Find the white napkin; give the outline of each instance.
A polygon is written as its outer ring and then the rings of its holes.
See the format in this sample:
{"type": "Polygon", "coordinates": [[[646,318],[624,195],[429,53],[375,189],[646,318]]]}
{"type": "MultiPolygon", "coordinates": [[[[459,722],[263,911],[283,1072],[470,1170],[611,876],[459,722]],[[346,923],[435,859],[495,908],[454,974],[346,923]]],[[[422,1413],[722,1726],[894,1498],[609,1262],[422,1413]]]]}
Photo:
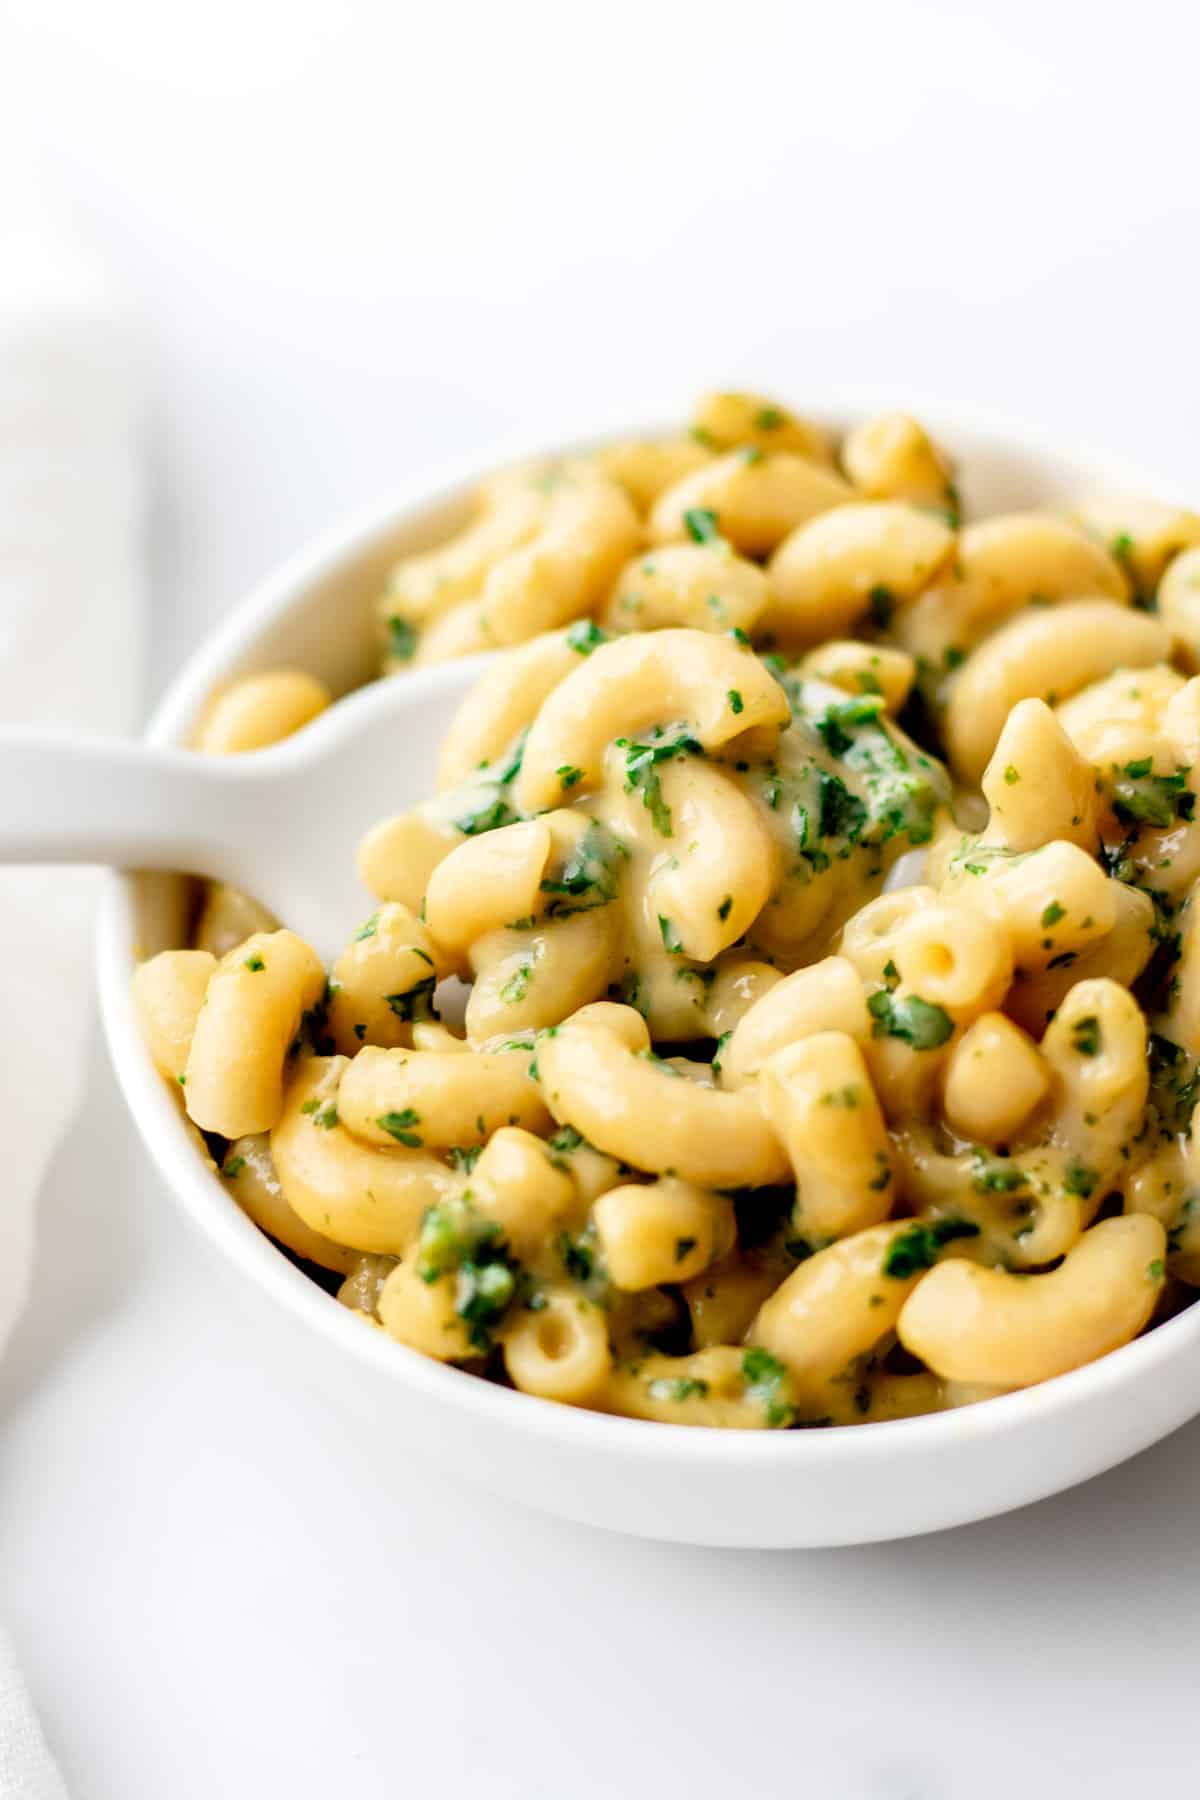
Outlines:
{"type": "MultiPolygon", "coordinates": [[[[55,723],[108,732],[133,725],[142,672],[144,606],[142,546],[143,493],[132,338],[122,300],[96,260],[53,217],[40,195],[0,193],[0,722],[55,723]]],[[[45,1171],[79,1101],[90,1021],[92,916],[98,877],[82,870],[1,870],[0,875],[0,1066],[6,1110],[23,1125],[8,1141],[0,1201],[0,1352],[24,1303],[32,1261],[35,1202],[45,1171]]],[[[0,1798],[8,1800],[66,1800],[8,1647],[0,1636],[0,1798]]]]}

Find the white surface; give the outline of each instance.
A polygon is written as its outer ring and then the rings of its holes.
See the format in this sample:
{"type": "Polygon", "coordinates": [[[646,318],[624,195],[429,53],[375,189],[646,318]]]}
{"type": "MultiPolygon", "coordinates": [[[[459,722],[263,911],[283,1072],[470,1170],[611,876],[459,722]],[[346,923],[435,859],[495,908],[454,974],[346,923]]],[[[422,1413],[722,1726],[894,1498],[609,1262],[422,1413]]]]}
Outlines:
{"type": "MultiPolygon", "coordinates": [[[[58,169],[98,235],[143,288],[160,374],[162,478],[155,685],[235,594],[327,517],[436,455],[469,448],[524,417],[534,424],[716,379],[759,378],[801,399],[806,367],[993,404],[1197,474],[1195,21],[1185,8],[1145,3],[1134,14],[1032,4],[567,8],[216,4],[186,26],[174,8],[14,0],[4,54],[58,169]]],[[[159,1197],[99,1058],[86,1113],[52,1172],[33,1308],[1,1376],[0,1598],[76,1800],[329,1795],[505,1795],[816,1794],[834,1800],[996,1800],[1053,1783],[1056,1794],[1102,1800],[1191,1767],[1200,1427],[1081,1491],[998,1523],[881,1550],[757,1556],[655,1549],[533,1519],[416,1471],[405,1501],[382,1501],[369,1457],[265,1359],[260,1335],[159,1197]]]]}

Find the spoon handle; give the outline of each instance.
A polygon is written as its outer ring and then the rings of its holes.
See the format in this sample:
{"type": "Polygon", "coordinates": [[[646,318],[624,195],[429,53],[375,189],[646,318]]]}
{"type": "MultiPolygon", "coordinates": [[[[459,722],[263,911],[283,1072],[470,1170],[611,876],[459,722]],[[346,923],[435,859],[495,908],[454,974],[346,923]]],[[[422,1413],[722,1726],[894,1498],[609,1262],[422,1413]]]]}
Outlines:
{"type": "Polygon", "coordinates": [[[236,881],[247,867],[256,800],[260,811],[263,797],[243,769],[190,752],[104,738],[0,726],[0,863],[99,864],[123,868],[168,868],[236,881]]]}

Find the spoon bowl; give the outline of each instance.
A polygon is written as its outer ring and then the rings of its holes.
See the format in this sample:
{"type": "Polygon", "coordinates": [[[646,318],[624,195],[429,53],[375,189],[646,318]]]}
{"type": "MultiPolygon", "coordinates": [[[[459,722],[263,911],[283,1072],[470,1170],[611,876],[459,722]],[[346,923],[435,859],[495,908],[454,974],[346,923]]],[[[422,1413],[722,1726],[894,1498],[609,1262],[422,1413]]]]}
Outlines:
{"type": "Polygon", "coordinates": [[[124,869],[161,869],[217,879],[251,895],[331,961],[372,901],[356,874],[356,851],[365,832],[381,818],[410,808],[434,792],[438,744],[455,708],[488,661],[486,655],[430,667],[353,692],[289,738],[269,748],[235,756],[204,756],[193,751],[14,728],[0,730],[0,787],[8,797],[0,821],[0,862],[98,863],[124,869]]]}

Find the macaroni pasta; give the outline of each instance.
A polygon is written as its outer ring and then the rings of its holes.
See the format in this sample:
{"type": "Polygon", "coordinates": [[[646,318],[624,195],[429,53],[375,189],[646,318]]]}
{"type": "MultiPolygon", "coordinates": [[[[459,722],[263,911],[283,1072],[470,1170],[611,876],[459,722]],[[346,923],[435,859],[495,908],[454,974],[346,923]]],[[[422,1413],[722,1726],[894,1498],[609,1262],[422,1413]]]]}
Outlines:
{"type": "MultiPolygon", "coordinates": [[[[544,1399],[657,1421],[738,1429],[860,1424],[958,1406],[1054,1377],[1117,1348],[1180,1305],[1200,1279],[1200,908],[1200,516],[1146,500],[1083,496],[1073,508],[964,521],[952,463],[916,420],[895,412],[859,423],[842,442],[764,396],[723,393],[703,400],[688,431],[497,473],[458,537],[396,564],[379,605],[382,672],[489,647],[501,650],[447,729],[435,796],[374,828],[359,852],[368,906],[332,967],[247,897],[210,885],[189,944],[145,961],[134,980],[149,1053],[246,1214],[360,1318],[409,1348],[544,1399]]],[[[304,671],[260,672],[215,694],[195,739],[208,754],[248,753],[303,727],[331,697],[304,671]]]]}

